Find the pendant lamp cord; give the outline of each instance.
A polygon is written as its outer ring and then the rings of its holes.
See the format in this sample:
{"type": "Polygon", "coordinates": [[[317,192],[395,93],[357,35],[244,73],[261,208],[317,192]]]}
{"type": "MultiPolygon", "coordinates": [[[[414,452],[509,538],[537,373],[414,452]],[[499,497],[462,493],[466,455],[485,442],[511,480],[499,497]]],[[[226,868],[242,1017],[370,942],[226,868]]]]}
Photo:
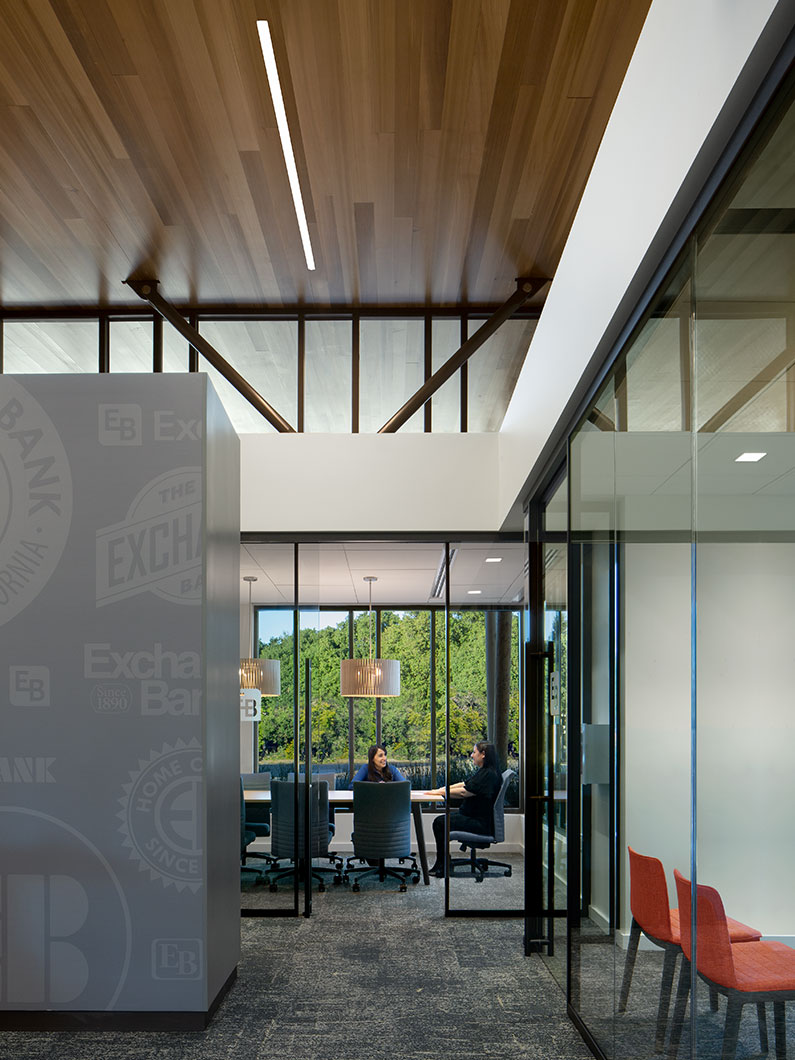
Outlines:
{"type": "Polygon", "coordinates": [[[249,589],[248,614],[248,650],[253,652],[252,635],[252,583],[249,579],[248,584],[249,589]]]}
{"type": "Polygon", "coordinates": [[[369,655],[371,662],[373,658],[372,631],[372,581],[369,581],[369,655]]]}

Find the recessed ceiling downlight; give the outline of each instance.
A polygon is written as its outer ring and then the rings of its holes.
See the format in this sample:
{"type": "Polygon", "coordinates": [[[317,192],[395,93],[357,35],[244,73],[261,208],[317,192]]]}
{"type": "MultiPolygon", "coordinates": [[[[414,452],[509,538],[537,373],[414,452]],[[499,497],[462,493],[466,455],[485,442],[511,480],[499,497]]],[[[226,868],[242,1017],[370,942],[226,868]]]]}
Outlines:
{"type": "Polygon", "coordinates": [[[734,462],[758,462],[767,455],[765,452],[745,452],[736,457],[734,462]]]}

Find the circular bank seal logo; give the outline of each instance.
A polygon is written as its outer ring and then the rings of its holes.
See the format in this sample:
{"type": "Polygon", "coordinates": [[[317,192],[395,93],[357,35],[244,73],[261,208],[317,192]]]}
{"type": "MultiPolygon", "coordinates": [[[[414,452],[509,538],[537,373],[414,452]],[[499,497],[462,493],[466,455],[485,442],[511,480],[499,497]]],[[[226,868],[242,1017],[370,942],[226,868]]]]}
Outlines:
{"type": "Polygon", "coordinates": [[[64,446],[54,425],[37,401],[12,377],[0,375],[0,626],[14,618],[41,592],[59,563],[70,530],[73,496],[70,467],[64,446]]]}
{"type": "Polygon", "coordinates": [[[17,943],[1,952],[3,974],[0,978],[0,1008],[98,1011],[115,1009],[128,976],[132,949],[132,927],[129,907],[118,878],[105,856],[86,836],[65,821],[33,809],[0,806],[0,833],[3,843],[4,863],[0,870],[3,933],[11,939],[12,925],[17,943]]]}
{"type": "Polygon", "coordinates": [[[183,467],[171,470],[146,484],[133,500],[123,521],[97,531],[97,602],[98,606],[150,591],[164,600],[181,604],[200,604],[202,596],[202,468],[183,467]]]}
{"type": "Polygon", "coordinates": [[[187,744],[180,740],[173,746],[164,745],[160,751],[153,751],[148,761],[140,761],[138,770],[130,773],[131,782],[125,785],[119,816],[125,846],[130,847],[130,857],[139,860],[141,871],[149,871],[151,879],[160,879],[164,886],[175,886],[178,891],[187,888],[195,892],[201,887],[203,874],[203,850],[201,844],[200,794],[202,782],[203,757],[201,746],[196,739],[187,744]]]}

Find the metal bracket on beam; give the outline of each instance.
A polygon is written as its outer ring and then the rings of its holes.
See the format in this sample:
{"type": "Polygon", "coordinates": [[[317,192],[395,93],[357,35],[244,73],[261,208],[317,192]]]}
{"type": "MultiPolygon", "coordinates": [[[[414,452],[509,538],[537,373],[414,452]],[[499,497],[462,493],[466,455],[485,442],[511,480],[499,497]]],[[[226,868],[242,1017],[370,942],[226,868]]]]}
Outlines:
{"type": "Polygon", "coordinates": [[[167,301],[157,292],[158,280],[138,280],[126,279],[125,283],[188,340],[231,385],[278,431],[284,433],[296,433],[294,428],[258,393],[244,377],[234,369],[202,335],[167,301]]]}
{"type": "Polygon", "coordinates": [[[443,384],[456,372],[515,311],[550,281],[546,278],[518,278],[517,283],[517,291],[497,310],[482,325],[415,393],[380,429],[378,433],[394,433],[420,408],[424,405],[443,384]]]}

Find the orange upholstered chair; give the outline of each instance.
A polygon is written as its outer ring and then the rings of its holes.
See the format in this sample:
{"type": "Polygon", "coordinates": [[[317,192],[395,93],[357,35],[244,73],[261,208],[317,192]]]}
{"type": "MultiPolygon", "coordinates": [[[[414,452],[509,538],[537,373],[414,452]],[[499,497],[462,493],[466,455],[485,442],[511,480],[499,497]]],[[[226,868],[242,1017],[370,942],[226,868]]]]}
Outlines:
{"type": "MultiPolygon", "coordinates": [[[[641,933],[664,950],[664,961],[656,1030],[655,1052],[663,1049],[676,961],[681,949],[679,909],[670,909],[664,867],[659,859],[639,854],[628,846],[630,870],[630,903],[632,919],[618,1010],[625,1012],[641,933]]],[[[732,942],[756,941],[762,937],[760,932],[737,921],[728,920],[732,942]]]]}
{"type": "MultiPolygon", "coordinates": [[[[734,1060],[743,1005],[754,1002],[757,1007],[761,1048],[767,1052],[767,1036],[764,1005],[768,1000],[773,1002],[777,1059],[784,1060],[786,1053],[786,1040],[784,1002],[795,999],[795,950],[781,943],[761,940],[751,945],[734,945],[730,936],[729,925],[719,893],[712,887],[697,884],[697,932],[696,961],[698,974],[711,988],[726,996],[728,1001],[721,1060],[734,1060]]],[[[681,969],[668,1057],[676,1057],[690,987],[691,933],[691,882],[674,870],[682,927],[682,949],[684,957],[681,969]]]]}

